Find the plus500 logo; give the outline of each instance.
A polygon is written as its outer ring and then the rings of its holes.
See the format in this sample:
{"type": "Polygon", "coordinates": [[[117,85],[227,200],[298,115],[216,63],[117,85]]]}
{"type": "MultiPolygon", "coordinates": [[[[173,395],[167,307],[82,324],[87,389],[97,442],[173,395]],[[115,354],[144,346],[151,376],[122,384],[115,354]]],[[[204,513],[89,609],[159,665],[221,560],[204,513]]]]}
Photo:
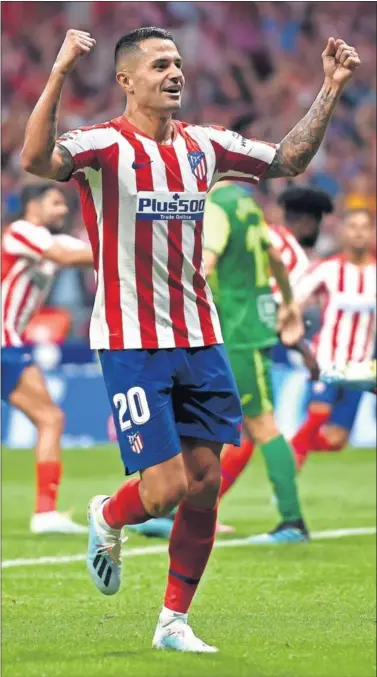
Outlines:
{"type": "Polygon", "coordinates": [[[136,217],[140,220],[199,220],[203,219],[206,193],[170,193],[140,192],[137,196],[137,204],[136,217]]]}

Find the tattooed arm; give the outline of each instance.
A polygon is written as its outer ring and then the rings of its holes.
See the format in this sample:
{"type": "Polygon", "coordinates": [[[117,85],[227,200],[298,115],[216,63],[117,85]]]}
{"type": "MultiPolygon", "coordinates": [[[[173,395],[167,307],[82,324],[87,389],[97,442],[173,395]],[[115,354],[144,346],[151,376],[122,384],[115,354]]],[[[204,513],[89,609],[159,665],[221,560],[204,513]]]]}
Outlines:
{"type": "Polygon", "coordinates": [[[267,178],[292,177],[304,172],[319,148],[343,88],[352,73],[360,65],[360,60],[354,48],[349,46],[342,40],[336,40],[329,38],[326,48],[322,54],[325,76],[324,84],[307,114],[288,134],[281,142],[274,159],[265,176],[267,178]]]}
{"type": "Polygon", "coordinates": [[[281,142],[274,159],[264,178],[293,177],[304,172],[319,148],[339,97],[339,93],[324,85],[318,95],[307,114],[288,134],[281,142]]]}
{"type": "Polygon", "coordinates": [[[75,65],[78,58],[82,55],[90,52],[95,43],[89,34],[81,31],[69,30],[57,58],[46,86],[29,119],[26,129],[24,143],[21,153],[21,164],[25,170],[40,177],[58,180],[63,180],[69,177],[73,169],[73,159],[69,152],[61,146],[54,145],[57,133],[57,120],[58,110],[62,89],[67,75],[75,65]]]}

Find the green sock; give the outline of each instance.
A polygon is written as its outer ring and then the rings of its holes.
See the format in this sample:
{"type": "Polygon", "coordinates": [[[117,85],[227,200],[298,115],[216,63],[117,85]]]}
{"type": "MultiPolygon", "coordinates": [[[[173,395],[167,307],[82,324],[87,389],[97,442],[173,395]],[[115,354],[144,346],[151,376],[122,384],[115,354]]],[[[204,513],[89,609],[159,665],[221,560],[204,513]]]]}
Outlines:
{"type": "Polygon", "coordinates": [[[260,446],[262,452],[265,460],[269,479],[273,486],[277,500],[280,513],[284,521],[293,521],[301,518],[301,512],[296,482],[295,478],[296,472],[296,467],[292,450],[289,444],[282,434],[260,446]]]}

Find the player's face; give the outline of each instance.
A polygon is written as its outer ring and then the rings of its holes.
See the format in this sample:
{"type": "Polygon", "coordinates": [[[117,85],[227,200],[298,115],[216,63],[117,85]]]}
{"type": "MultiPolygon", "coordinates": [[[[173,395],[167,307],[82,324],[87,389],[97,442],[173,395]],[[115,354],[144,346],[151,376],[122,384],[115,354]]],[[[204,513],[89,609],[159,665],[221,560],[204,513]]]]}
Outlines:
{"type": "Polygon", "coordinates": [[[173,113],[181,107],[181,99],[185,81],[182,71],[182,60],[176,47],[171,40],[149,39],[140,43],[141,55],[136,57],[130,69],[129,77],[122,81],[118,76],[118,80],[128,97],[132,97],[133,103],[141,110],[151,110],[158,112],[173,113]]]}
{"type": "Polygon", "coordinates": [[[301,246],[306,248],[310,248],[314,247],[318,239],[320,231],[320,221],[316,219],[310,215],[303,215],[299,221],[297,221],[296,227],[294,230],[296,236],[301,246]]]}
{"type": "Polygon", "coordinates": [[[41,219],[42,225],[58,230],[64,226],[66,216],[69,210],[64,195],[57,189],[53,188],[45,193],[40,201],[41,215],[41,219]]]}
{"type": "Polygon", "coordinates": [[[368,252],[371,248],[373,243],[374,231],[372,220],[368,214],[368,213],[360,211],[349,215],[348,216],[345,221],[343,232],[343,240],[345,247],[349,248],[359,253],[368,252]]]}

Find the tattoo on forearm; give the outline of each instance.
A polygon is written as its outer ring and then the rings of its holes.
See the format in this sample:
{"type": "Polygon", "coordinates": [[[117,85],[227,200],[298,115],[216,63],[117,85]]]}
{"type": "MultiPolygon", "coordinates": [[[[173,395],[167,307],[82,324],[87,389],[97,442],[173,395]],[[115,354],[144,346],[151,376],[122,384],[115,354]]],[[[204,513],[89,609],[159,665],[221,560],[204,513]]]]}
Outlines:
{"type": "Polygon", "coordinates": [[[59,102],[58,100],[54,105],[51,111],[51,123],[49,127],[48,151],[49,156],[53,152],[55,144],[55,140],[57,135],[57,114],[59,102]]]}
{"type": "Polygon", "coordinates": [[[277,151],[274,159],[266,174],[266,178],[275,178],[287,176],[295,176],[304,171],[314,156],[317,152],[322,141],[336,104],[337,98],[336,94],[322,89],[307,114],[288,134],[282,141],[277,151]]]}
{"type": "Polygon", "coordinates": [[[68,150],[63,146],[57,144],[56,148],[62,160],[62,164],[57,171],[55,176],[53,178],[58,181],[63,181],[69,178],[72,173],[74,168],[74,164],[72,156],[68,150]]]}

